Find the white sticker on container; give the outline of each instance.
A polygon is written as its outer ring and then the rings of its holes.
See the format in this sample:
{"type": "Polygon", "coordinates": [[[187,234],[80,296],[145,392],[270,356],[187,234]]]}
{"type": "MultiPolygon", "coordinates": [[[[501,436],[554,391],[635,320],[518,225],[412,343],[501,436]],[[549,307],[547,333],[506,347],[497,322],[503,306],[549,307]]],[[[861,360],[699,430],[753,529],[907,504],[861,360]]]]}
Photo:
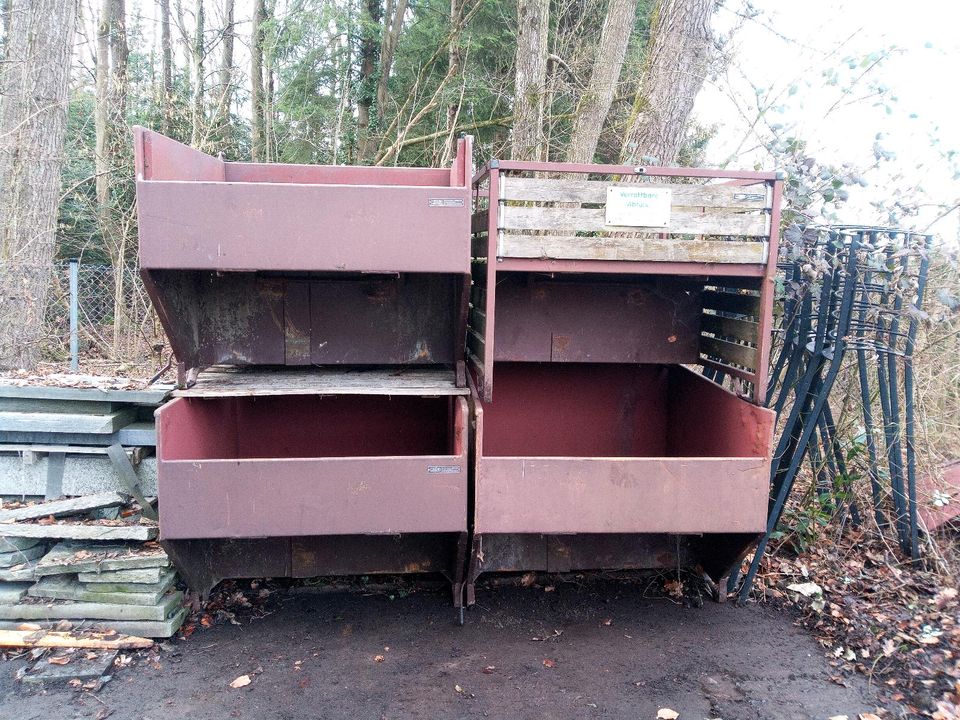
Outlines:
{"type": "Polygon", "coordinates": [[[428,207],[464,207],[464,200],[460,198],[428,198],[428,207]]]}
{"type": "Polygon", "coordinates": [[[668,188],[645,188],[641,184],[633,187],[613,186],[607,188],[607,196],[605,221],[606,225],[621,226],[661,228],[668,227],[670,223],[672,196],[672,190],[668,188]]]}
{"type": "Polygon", "coordinates": [[[426,467],[429,474],[458,474],[462,472],[461,465],[430,465],[426,467]]]}

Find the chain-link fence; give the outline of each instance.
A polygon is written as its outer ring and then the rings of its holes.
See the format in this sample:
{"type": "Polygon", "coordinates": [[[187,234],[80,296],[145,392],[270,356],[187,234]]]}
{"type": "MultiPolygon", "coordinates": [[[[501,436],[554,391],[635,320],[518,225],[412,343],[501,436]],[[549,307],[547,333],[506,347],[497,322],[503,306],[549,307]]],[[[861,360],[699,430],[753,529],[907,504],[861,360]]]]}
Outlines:
{"type": "Polygon", "coordinates": [[[54,359],[70,360],[71,354],[71,303],[75,302],[77,322],[77,348],[80,361],[104,359],[116,362],[153,365],[167,343],[135,265],[126,265],[119,274],[112,265],[76,262],[76,297],[71,297],[71,261],[62,261],[55,265],[47,313],[47,353],[54,359]]]}

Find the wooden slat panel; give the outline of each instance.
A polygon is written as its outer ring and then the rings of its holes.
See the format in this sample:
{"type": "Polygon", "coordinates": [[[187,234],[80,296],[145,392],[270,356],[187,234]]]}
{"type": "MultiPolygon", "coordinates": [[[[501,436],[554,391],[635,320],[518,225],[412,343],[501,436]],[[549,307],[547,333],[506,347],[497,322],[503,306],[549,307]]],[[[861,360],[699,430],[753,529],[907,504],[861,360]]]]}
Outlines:
{"type": "Polygon", "coordinates": [[[766,243],[751,241],[712,241],[680,238],[666,239],[647,237],[581,237],[566,235],[521,235],[503,234],[502,239],[501,255],[505,257],[639,261],[711,262],[722,263],[763,263],[766,258],[766,243]]]}
{"type": "Polygon", "coordinates": [[[704,314],[701,319],[701,329],[716,335],[735,338],[739,340],[756,344],[758,336],[758,323],[738,319],[722,317],[716,315],[704,314]]]}
{"type": "Polygon", "coordinates": [[[486,326],[486,315],[484,311],[478,308],[473,308],[470,312],[469,326],[481,336],[485,334],[486,326]]]}
{"type": "Polygon", "coordinates": [[[754,370],[756,366],[756,360],[757,348],[750,347],[714,338],[701,337],[700,349],[703,354],[720,358],[728,362],[754,370]]]}
{"type": "Polygon", "coordinates": [[[489,216],[488,210],[484,210],[471,215],[471,231],[475,233],[488,230],[489,216]]]}
{"type": "Polygon", "coordinates": [[[486,306],[486,290],[484,286],[474,281],[471,287],[471,292],[470,303],[476,308],[482,308],[486,306]]]}
{"type": "Polygon", "coordinates": [[[657,184],[617,183],[566,178],[561,179],[527,178],[505,175],[501,200],[569,202],[606,204],[607,187],[619,187],[651,189],[665,188],[672,190],[672,206],[677,207],[722,207],[752,209],[770,209],[766,187],[762,183],[752,187],[724,185],[657,184]]]}
{"type": "MultiPolygon", "coordinates": [[[[605,225],[605,208],[529,207],[504,206],[500,213],[500,227],[506,230],[529,230],[591,232],[599,231],[637,233],[642,231],[635,227],[605,225]]],[[[765,215],[736,213],[724,208],[710,208],[703,212],[695,210],[678,210],[671,213],[670,226],[666,228],[652,228],[646,231],[669,234],[764,236],[768,234],[767,225],[769,217],[765,215]]]]}
{"type": "Polygon", "coordinates": [[[703,307],[720,311],[755,316],[759,315],[760,300],[758,296],[706,291],[702,295],[703,307]]]}
{"type": "Polygon", "coordinates": [[[473,355],[478,358],[482,362],[485,357],[485,343],[483,337],[476,332],[471,328],[467,328],[467,346],[473,355]]]}

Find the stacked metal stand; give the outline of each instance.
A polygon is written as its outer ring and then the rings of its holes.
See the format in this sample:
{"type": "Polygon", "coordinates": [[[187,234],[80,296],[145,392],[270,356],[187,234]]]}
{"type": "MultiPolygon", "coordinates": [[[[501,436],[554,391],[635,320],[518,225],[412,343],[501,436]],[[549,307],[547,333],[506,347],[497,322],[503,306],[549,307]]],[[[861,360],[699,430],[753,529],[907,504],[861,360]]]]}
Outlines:
{"type": "Polygon", "coordinates": [[[335,167],[230,163],[206,155],[157,134],[137,128],[135,139],[142,276],[179,361],[177,398],[157,411],[158,475],[162,543],[192,588],[205,593],[223,577],[294,577],[385,572],[438,572],[451,579],[454,605],[460,607],[467,534],[467,389],[463,351],[469,291],[470,138],[462,138],[452,169],[335,167]]]}
{"type": "Polygon", "coordinates": [[[777,175],[704,170],[492,161],[474,179],[476,213],[473,219],[473,288],[467,353],[475,386],[474,501],[466,602],[474,602],[474,582],[484,571],[614,569],[698,566],[717,581],[742,557],[765,527],[773,413],[759,406],[766,385],[781,188],[777,175]],[[685,366],[700,365],[740,381],[739,397],[685,366]]]}
{"type": "Polygon", "coordinates": [[[473,602],[476,577],[491,571],[698,567],[719,581],[765,531],[774,413],[762,406],[770,348],[781,180],[770,173],[490,161],[471,183],[470,139],[463,138],[452,170],[268,165],[222,162],[143,129],[136,132],[142,275],[180,363],[176,398],[157,412],[161,539],[192,588],[206,592],[221,578],[438,571],[450,578],[456,608],[473,602]],[[695,365],[737,380],[735,393],[693,369],[695,365]]]}

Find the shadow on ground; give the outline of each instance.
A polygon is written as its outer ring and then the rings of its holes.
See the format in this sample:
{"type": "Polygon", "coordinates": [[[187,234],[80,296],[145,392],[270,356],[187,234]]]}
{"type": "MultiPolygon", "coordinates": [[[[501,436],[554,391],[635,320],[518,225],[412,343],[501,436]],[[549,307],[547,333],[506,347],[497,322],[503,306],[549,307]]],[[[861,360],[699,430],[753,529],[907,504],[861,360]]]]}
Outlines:
{"type": "Polygon", "coordinates": [[[727,720],[827,718],[873,710],[873,692],[857,677],[847,689],[831,682],[822,649],[786,614],[754,606],[744,608],[708,603],[701,608],[685,608],[667,600],[645,598],[641,584],[594,579],[585,583],[560,583],[549,593],[541,587],[478,588],[478,605],[468,612],[465,627],[456,626],[444,592],[421,591],[402,597],[352,591],[291,592],[279,595],[272,613],[239,626],[223,625],[195,632],[189,640],[168,643],[156,666],[142,659],[121,670],[95,697],[58,686],[41,691],[19,687],[12,679],[22,660],[0,665],[0,718],[22,720],[82,717],[93,718],[223,720],[228,717],[273,720],[329,718],[505,718],[622,718],[654,720],[659,708],[672,708],[685,720],[720,718],[727,720]],[[248,673],[253,681],[242,689],[230,689],[231,680],[248,673]]]}

